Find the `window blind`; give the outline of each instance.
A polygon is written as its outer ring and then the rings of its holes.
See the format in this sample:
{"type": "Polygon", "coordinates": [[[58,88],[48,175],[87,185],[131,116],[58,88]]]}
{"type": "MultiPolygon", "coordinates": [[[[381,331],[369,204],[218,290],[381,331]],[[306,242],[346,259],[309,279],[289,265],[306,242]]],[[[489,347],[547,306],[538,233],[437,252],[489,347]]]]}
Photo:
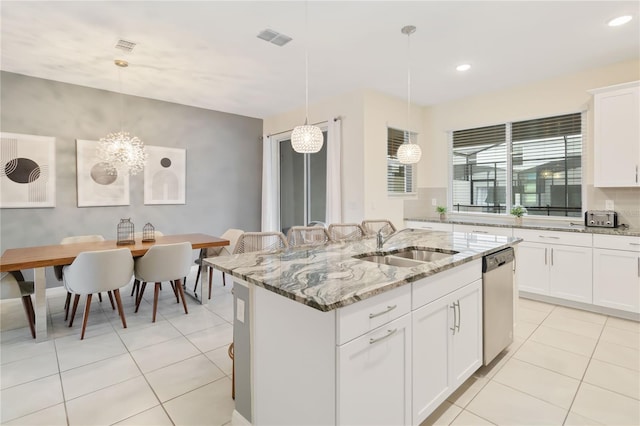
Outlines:
{"type": "Polygon", "coordinates": [[[415,191],[414,169],[415,165],[407,164],[403,164],[398,161],[397,152],[400,146],[408,139],[413,143],[417,143],[417,134],[398,129],[388,128],[387,147],[387,188],[389,193],[399,194],[406,193],[411,193],[415,191]]]}

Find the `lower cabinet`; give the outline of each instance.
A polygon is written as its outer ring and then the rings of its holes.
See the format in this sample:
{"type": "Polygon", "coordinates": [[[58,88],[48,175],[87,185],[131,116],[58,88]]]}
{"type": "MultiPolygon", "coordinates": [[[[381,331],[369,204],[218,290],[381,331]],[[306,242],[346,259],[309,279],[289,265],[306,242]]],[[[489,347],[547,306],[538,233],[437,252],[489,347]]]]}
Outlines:
{"type": "Polygon", "coordinates": [[[638,252],[595,248],[593,252],[593,272],[594,276],[593,301],[595,305],[627,311],[640,313],[640,253],[638,252]]]}
{"type": "Polygon", "coordinates": [[[411,315],[407,314],[349,342],[337,347],[337,423],[345,425],[411,425],[410,397],[411,388],[411,315]]]}
{"type": "Polygon", "coordinates": [[[477,280],[412,312],[413,352],[413,390],[412,394],[413,424],[420,424],[460,385],[482,365],[482,280],[477,280]]]}

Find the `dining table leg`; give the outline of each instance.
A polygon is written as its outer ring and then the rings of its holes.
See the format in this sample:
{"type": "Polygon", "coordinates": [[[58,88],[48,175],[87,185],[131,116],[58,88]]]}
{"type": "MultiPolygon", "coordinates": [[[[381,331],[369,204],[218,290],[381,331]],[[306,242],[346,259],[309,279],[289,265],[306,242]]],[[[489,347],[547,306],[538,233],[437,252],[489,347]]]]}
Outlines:
{"type": "Polygon", "coordinates": [[[48,339],[47,328],[47,313],[46,290],[45,267],[40,267],[38,268],[34,268],[34,295],[35,301],[34,305],[35,315],[36,342],[41,342],[48,339]]]}

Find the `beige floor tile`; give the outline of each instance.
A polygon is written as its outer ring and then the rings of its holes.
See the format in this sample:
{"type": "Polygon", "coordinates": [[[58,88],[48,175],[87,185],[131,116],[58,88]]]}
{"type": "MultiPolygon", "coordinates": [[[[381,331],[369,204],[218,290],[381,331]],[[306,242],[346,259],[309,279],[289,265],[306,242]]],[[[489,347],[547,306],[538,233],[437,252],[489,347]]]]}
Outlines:
{"type": "Polygon", "coordinates": [[[466,408],[470,412],[499,425],[561,425],[568,411],[501,384],[491,381],[477,395],[466,408]]]}
{"type": "Polygon", "coordinates": [[[543,321],[542,325],[575,334],[593,339],[598,339],[603,329],[604,325],[560,315],[554,315],[556,311],[554,311],[550,316],[543,321]]]}
{"type": "Polygon", "coordinates": [[[583,380],[588,383],[640,400],[640,372],[604,362],[600,361],[596,359],[592,359],[587,369],[585,376],[583,380]]]}
{"type": "Polygon", "coordinates": [[[0,386],[3,389],[45,377],[58,373],[58,361],[55,352],[48,352],[39,356],[31,357],[5,364],[0,365],[0,386]]]}
{"type": "Polygon", "coordinates": [[[426,419],[419,425],[422,426],[441,425],[445,426],[450,424],[462,410],[462,408],[447,401],[445,401],[426,419]]]}
{"type": "Polygon", "coordinates": [[[547,402],[568,410],[572,402],[579,385],[580,381],[528,363],[512,358],[506,364],[494,377],[492,380],[513,388],[547,402]]]}
{"type": "Polygon", "coordinates": [[[189,315],[183,315],[170,318],[169,321],[184,335],[196,332],[210,327],[214,327],[222,324],[226,324],[226,321],[216,314],[204,308],[203,308],[195,312],[190,312],[189,315]]]}
{"type": "Polygon", "coordinates": [[[65,371],[61,373],[61,377],[66,400],[70,400],[95,391],[129,380],[142,374],[129,354],[125,353],[117,356],[65,371]]]}
{"type": "Polygon", "coordinates": [[[589,358],[570,352],[529,340],[523,344],[521,348],[514,354],[514,358],[533,364],[576,379],[581,379],[589,362],[589,358]]]}
{"type": "Polygon", "coordinates": [[[606,322],[608,317],[605,315],[587,311],[562,306],[558,306],[549,317],[562,317],[575,319],[602,325],[606,322]]]}
{"type": "Polygon", "coordinates": [[[525,340],[530,337],[533,332],[538,328],[539,324],[529,322],[522,320],[515,325],[514,330],[514,336],[525,340]]]}
{"type": "Polygon", "coordinates": [[[542,323],[549,314],[549,313],[538,310],[530,309],[526,307],[519,307],[517,314],[517,322],[522,321],[526,321],[530,323],[538,324],[542,323]]]}
{"type": "Polygon", "coordinates": [[[591,357],[598,341],[598,338],[591,338],[559,329],[546,326],[543,324],[531,335],[530,340],[541,343],[578,354],[584,356],[591,357]]]}
{"type": "Polygon", "coordinates": [[[204,353],[224,346],[228,346],[233,340],[233,327],[229,324],[224,324],[209,328],[193,333],[186,335],[186,336],[198,349],[204,353]]]}
{"type": "Polygon", "coordinates": [[[191,425],[198,426],[206,424],[209,425],[221,425],[230,421],[235,405],[231,395],[231,380],[225,376],[221,379],[164,403],[165,408],[175,425],[191,425]]]}
{"type": "Polygon", "coordinates": [[[585,417],[607,425],[632,425],[637,426],[640,422],[640,401],[586,383],[582,383],[578,391],[573,405],[571,411],[585,417]]]}
{"type": "Polygon", "coordinates": [[[115,425],[128,426],[172,426],[173,424],[161,405],[155,407],[117,423],[115,425]]]}
{"type": "Polygon", "coordinates": [[[205,354],[211,361],[227,375],[230,376],[232,375],[232,370],[233,364],[231,359],[228,354],[228,349],[227,345],[222,347],[205,353],[205,354]]]}
{"type": "Polygon", "coordinates": [[[455,419],[451,424],[451,426],[489,426],[494,424],[489,421],[478,416],[464,409],[455,419]]]}
{"type": "Polygon", "coordinates": [[[556,305],[549,304],[547,303],[525,298],[520,297],[518,300],[518,308],[526,308],[531,310],[535,310],[546,313],[551,313],[556,307],[556,305]]]}
{"type": "Polygon", "coordinates": [[[639,350],[619,345],[601,340],[596,347],[593,358],[620,366],[635,370],[640,372],[640,352],[639,350]]]}
{"type": "Polygon", "coordinates": [[[479,377],[484,377],[489,379],[493,377],[508,361],[514,355],[524,342],[524,338],[522,341],[520,338],[516,337],[514,341],[493,360],[486,366],[480,367],[474,374],[474,376],[479,377]]]}
{"type": "Polygon", "coordinates": [[[207,358],[203,354],[175,364],[170,365],[146,374],[146,377],[161,402],[163,402],[184,394],[209,383],[216,381],[226,375],[207,358]]]}
{"type": "Polygon", "coordinates": [[[607,342],[614,343],[619,345],[629,347],[640,351],[640,334],[636,332],[625,330],[618,328],[612,326],[606,325],[601,335],[600,340],[607,342]]]}
{"type": "MultiPolygon", "coordinates": [[[[157,319],[156,323],[153,323],[151,327],[144,327],[138,330],[128,332],[124,333],[120,333],[122,340],[130,352],[138,349],[167,341],[181,336],[181,333],[167,321],[157,319]]],[[[149,322],[151,322],[151,318],[149,318],[149,322]]]]}
{"type": "Polygon", "coordinates": [[[472,376],[468,379],[455,391],[446,400],[463,408],[468,405],[471,401],[482,389],[489,382],[489,378],[472,376]]]}
{"type": "Polygon", "coordinates": [[[67,421],[65,407],[63,403],[61,403],[56,405],[16,419],[2,424],[7,426],[67,426],[67,421]]]}
{"type": "Polygon", "coordinates": [[[574,412],[569,412],[565,421],[564,426],[596,426],[603,424],[595,421],[596,420],[589,419],[574,412]]]}
{"type": "Polygon", "coordinates": [[[67,402],[67,410],[70,425],[89,425],[112,424],[147,410],[160,403],[143,377],[137,377],[83,396],[67,402]]]}
{"type": "Polygon", "coordinates": [[[28,358],[56,352],[54,341],[50,340],[38,343],[29,336],[27,340],[11,341],[5,344],[4,341],[0,347],[0,360],[1,364],[24,360],[28,358]]]}
{"type": "Polygon", "coordinates": [[[202,353],[196,347],[183,336],[176,338],[142,348],[131,352],[131,354],[142,371],[146,373],[195,356],[202,353]],[[162,353],[162,357],[157,355],[162,353]]]}
{"type": "Polygon", "coordinates": [[[34,413],[43,409],[48,408],[63,402],[63,396],[59,374],[54,375],[2,390],[0,394],[0,422],[4,422],[34,413]]]}
{"type": "Polygon", "coordinates": [[[109,333],[98,335],[86,336],[84,340],[81,340],[75,335],[65,337],[55,340],[59,363],[60,371],[64,371],[123,354],[126,352],[126,348],[115,331],[109,333]]]}
{"type": "Polygon", "coordinates": [[[613,317],[608,317],[606,324],[608,326],[638,333],[640,333],[640,322],[629,320],[613,317]]]}

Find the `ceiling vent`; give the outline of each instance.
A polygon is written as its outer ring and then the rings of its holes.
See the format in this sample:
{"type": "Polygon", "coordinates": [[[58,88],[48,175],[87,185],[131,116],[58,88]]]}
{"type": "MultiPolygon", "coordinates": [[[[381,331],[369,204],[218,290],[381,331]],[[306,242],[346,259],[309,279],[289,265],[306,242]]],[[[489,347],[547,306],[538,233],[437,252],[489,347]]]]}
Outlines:
{"type": "Polygon", "coordinates": [[[123,51],[128,53],[132,52],[137,43],[121,39],[116,43],[115,48],[123,51]]]}
{"type": "Polygon", "coordinates": [[[261,39],[281,47],[283,46],[292,40],[292,38],[283,34],[282,34],[270,29],[265,29],[256,36],[261,39]]]}

